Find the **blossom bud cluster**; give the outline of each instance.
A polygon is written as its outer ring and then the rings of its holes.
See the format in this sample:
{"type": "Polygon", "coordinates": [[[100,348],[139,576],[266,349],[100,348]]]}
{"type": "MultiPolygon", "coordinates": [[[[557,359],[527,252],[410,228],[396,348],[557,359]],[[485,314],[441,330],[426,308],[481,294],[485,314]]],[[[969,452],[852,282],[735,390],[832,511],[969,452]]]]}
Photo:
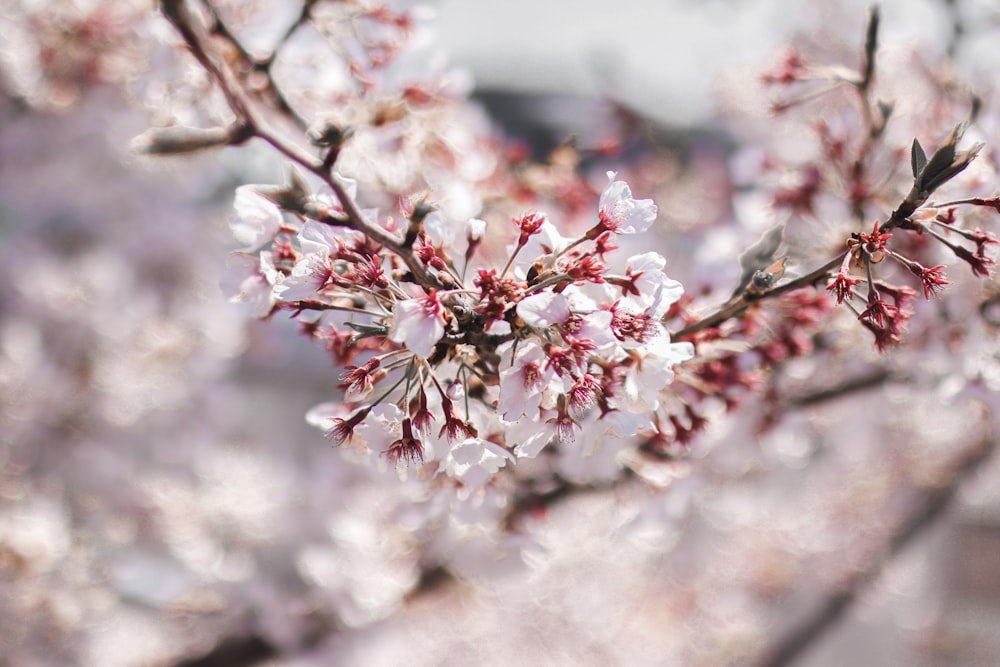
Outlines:
{"type": "Polygon", "coordinates": [[[923,205],[934,190],[965,169],[981,150],[983,144],[976,144],[964,151],[956,150],[964,128],[957,126],[942,147],[928,160],[918,141],[914,141],[912,152],[913,188],[885,225],[876,220],[870,233],[853,233],[847,242],[848,251],[844,255],[839,271],[826,289],[835,295],[838,303],[851,302],[858,287],[863,283],[867,285],[865,309],[855,309],[860,322],[873,333],[876,348],[883,351],[900,341],[905,323],[912,313],[909,305],[917,291],[905,285],[894,285],[875,279],[875,268],[888,257],[918,279],[924,298],[929,299],[948,284],[943,264],[928,267],[904,252],[890,247],[889,243],[894,235],[890,230],[897,228],[929,237],[952,252],[955,257],[967,263],[975,275],[986,276],[994,260],[986,253],[989,247],[998,243],[995,234],[978,229],[968,230],[956,224],[956,206],[967,204],[997,208],[996,200],[975,198],[934,205],[923,205]],[[953,240],[954,235],[974,244],[975,250],[953,240]]]}
{"type": "Polygon", "coordinates": [[[518,234],[499,266],[475,262],[476,240],[484,235],[486,222],[474,219],[463,224],[470,251],[458,262],[443,239],[457,235],[440,213],[418,205],[404,226],[373,209],[360,211],[365,222],[388,242],[379,244],[370,234],[339,224],[356,194],[354,183],[339,177],[345,202],[332,192],[305,193],[300,186],[281,189],[246,185],[237,190],[232,231],[245,248],[233,256],[231,284],[237,299],[254,303],[262,316],[285,310],[304,322],[313,339],[327,343],[336,360],[346,366],[340,380],[346,402],[321,405],[308,416],[336,444],[360,448],[428,478],[441,473],[466,486],[480,487],[509,462],[537,456],[548,447],[568,451],[586,441],[616,451],[641,438],[659,437],[657,413],[668,401],[674,366],[694,356],[691,343],[672,343],[662,321],[684,289],[664,272],[665,258],[653,251],[622,258],[614,240],[618,235],[644,233],[658,216],[652,200],[634,198],[629,186],[611,171],[591,228],[576,238],[564,237],[543,212],[529,212],[514,221],[518,234]]]}
{"type": "Polygon", "coordinates": [[[636,199],[627,183],[612,172],[593,211],[596,191],[577,155],[569,149],[546,169],[514,169],[488,130],[456,131],[461,92],[432,75],[428,80],[398,57],[419,43],[415,14],[377,11],[373,6],[357,14],[345,6],[331,6],[332,13],[305,11],[267,54],[254,56],[206,3],[207,14],[186,12],[184,2],[166,3],[164,14],[218,88],[234,120],[208,134],[157,132],[148,142],[152,153],[261,139],[292,162],[296,170],[287,186],[244,186],[237,191],[232,231],[244,248],[232,256],[228,288],[234,299],[251,303],[258,315],[269,318],[281,310],[298,320],[312,340],[325,344],[341,372],[343,399],[318,407],[308,416],[337,445],[346,445],[394,464],[401,473],[450,480],[461,487],[484,487],[500,469],[517,460],[544,455],[554,476],[568,480],[614,478],[620,473],[618,452],[635,444],[643,453],[670,456],[707,424],[706,404],[719,398],[727,410],[758,384],[761,371],[810,352],[827,313],[828,292],[854,311],[882,351],[900,340],[916,291],[885,270],[886,264],[904,268],[905,280],[915,278],[928,299],[947,284],[942,265],[917,246],[932,237],[983,276],[992,262],[985,250],[996,241],[987,233],[956,224],[955,207],[964,204],[997,208],[994,199],[930,203],[930,196],[973,162],[982,145],[959,151],[960,124],[929,159],[915,141],[910,191],[885,221],[862,233],[856,224],[837,241],[848,248],[833,258],[810,225],[847,218],[866,229],[885,201],[898,201],[896,171],[886,170],[880,155],[899,161],[885,134],[893,106],[873,98],[878,12],[871,15],[860,69],[815,66],[793,51],[764,83],[787,88],[814,84],[825,86],[782,105],[787,113],[846,84],[855,90],[866,132],[854,133],[835,114],[811,125],[819,142],[815,155],[806,155],[790,181],[782,178],[771,200],[776,211],[802,217],[794,226],[780,220],[740,257],[740,278],[730,297],[713,312],[696,309],[667,274],[661,254],[621,252],[617,240],[623,235],[643,234],[658,217],[651,199],[636,199]],[[286,84],[288,71],[278,67],[313,25],[334,46],[343,79],[308,92],[286,84]],[[668,390],[676,365],[697,356],[676,391],[668,390]],[[240,55],[235,61],[220,57],[218,41],[227,42],[240,55]],[[283,134],[287,129],[299,129],[311,148],[305,149],[283,134]],[[663,322],[681,320],[675,338],[692,342],[674,343],[663,322]],[[540,209],[549,209],[566,224],[558,229],[540,209]],[[512,227],[496,224],[522,207],[512,227]]]}
{"type": "Polygon", "coordinates": [[[994,235],[975,226],[976,215],[958,215],[972,206],[1000,210],[996,198],[973,197],[996,172],[995,158],[987,153],[965,179],[957,179],[977,158],[985,145],[979,141],[960,149],[965,130],[976,122],[981,100],[951,93],[918,77],[887,77],[876,87],[875,67],[878,48],[879,12],[874,8],[869,14],[859,69],[846,61],[823,65],[793,49],[785,52],[773,68],[762,75],[762,83],[781,92],[772,108],[794,124],[796,110],[816,146],[810,151],[795,143],[790,152],[798,164],[794,170],[785,170],[772,197],[774,208],[823,225],[800,225],[799,255],[809,254],[809,246],[827,248],[824,237],[828,231],[846,240],[846,248],[817,273],[838,304],[844,304],[874,336],[875,348],[882,353],[900,342],[914,311],[913,302],[919,291],[928,300],[949,284],[951,259],[966,263],[976,277],[987,277],[994,262],[991,247],[998,242],[994,235]],[[941,116],[969,119],[957,125],[929,157],[915,137],[909,151],[911,177],[896,167],[906,150],[894,143],[897,138],[938,131],[941,116]],[[936,114],[897,111],[892,97],[904,98],[928,82],[940,106],[936,114]],[[966,197],[938,203],[931,198],[947,186],[967,193],[966,197]],[[826,102],[822,116],[809,106],[820,98],[826,102]],[[900,202],[887,216],[883,213],[886,201],[900,202]],[[847,219],[851,222],[838,233],[834,221],[847,219]],[[859,120],[866,130],[858,132],[859,120]]]}

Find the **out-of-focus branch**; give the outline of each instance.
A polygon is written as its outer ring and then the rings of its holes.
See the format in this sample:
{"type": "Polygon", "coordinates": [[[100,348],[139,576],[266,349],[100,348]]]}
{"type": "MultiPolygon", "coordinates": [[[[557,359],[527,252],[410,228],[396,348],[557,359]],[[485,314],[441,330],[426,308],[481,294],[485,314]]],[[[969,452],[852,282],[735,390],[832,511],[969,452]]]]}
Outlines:
{"type": "Polygon", "coordinates": [[[966,32],[958,5],[957,0],[943,0],[943,4],[950,23],[950,32],[947,44],[946,53],[953,59],[956,55],[961,42],[966,32]]]}
{"type": "Polygon", "coordinates": [[[753,664],[757,667],[783,667],[791,664],[805,653],[833,628],[868,585],[872,583],[890,561],[936,522],[950,506],[965,480],[972,476],[989,458],[996,448],[996,442],[991,435],[969,451],[964,458],[955,465],[950,477],[945,483],[926,492],[910,513],[895,529],[881,558],[875,559],[859,572],[841,589],[833,592],[786,634],[765,650],[753,664]]]}
{"type": "MultiPolygon", "coordinates": [[[[671,336],[676,340],[682,340],[704,330],[717,326],[730,319],[741,316],[751,304],[778,296],[799,288],[814,285],[828,276],[830,272],[839,266],[846,255],[846,250],[811,272],[791,281],[760,291],[745,290],[711,314],[681,329],[671,336]]],[[[879,18],[878,7],[872,7],[869,12],[865,35],[862,66],[857,80],[852,82],[859,92],[861,106],[868,129],[865,141],[853,165],[851,177],[856,182],[862,182],[868,157],[876,140],[881,134],[887,118],[887,112],[879,119],[875,119],[871,111],[872,105],[868,95],[874,78],[879,18]]],[[[894,223],[885,223],[891,228],[913,212],[902,204],[890,218],[894,223]],[[904,214],[897,220],[896,212],[904,214]]],[[[860,203],[855,208],[856,217],[861,218],[860,203]]]]}
{"type": "MultiPolygon", "coordinates": [[[[895,555],[937,519],[946,509],[964,481],[987,460],[996,444],[989,439],[976,447],[965,460],[957,464],[948,483],[928,492],[894,532],[884,559],[872,563],[870,568],[854,578],[847,589],[833,593],[817,607],[815,612],[766,651],[755,665],[759,667],[779,667],[789,664],[831,628],[863,590],[895,555]]],[[[620,485],[627,480],[636,481],[637,477],[627,471],[625,476],[606,485],[578,484],[558,478],[536,491],[523,494],[514,502],[505,519],[507,527],[514,530],[526,516],[545,512],[557,504],[581,495],[605,492],[620,485]]],[[[173,667],[253,667],[277,656],[279,651],[259,635],[251,635],[222,640],[215,648],[199,657],[177,662],[173,667]]],[[[870,374],[849,380],[841,384],[808,394],[787,403],[788,409],[796,409],[870,389],[883,383],[898,378],[886,369],[880,369],[870,374]]],[[[450,571],[439,565],[429,565],[422,573],[416,586],[406,596],[407,604],[458,582],[450,571]]],[[[303,651],[314,647],[336,630],[336,624],[329,619],[316,619],[299,645],[303,651]]]]}
{"type": "Polygon", "coordinates": [[[243,60],[248,73],[263,74],[264,85],[260,89],[265,100],[278,111],[286,116],[303,131],[307,128],[307,123],[289,103],[272,77],[271,67],[279,51],[301,26],[307,22],[310,16],[314,0],[303,2],[302,9],[298,18],[289,28],[273,50],[267,55],[261,58],[255,58],[243,45],[229,28],[214,5],[207,0],[200,0],[212,19],[211,32],[228,42],[243,60]]]}
{"type": "Polygon", "coordinates": [[[860,376],[849,379],[836,385],[785,399],[784,404],[786,408],[798,408],[820,404],[832,400],[855,393],[879,387],[889,382],[908,380],[906,376],[896,374],[889,369],[882,367],[860,376]]]}
{"type": "MultiPolygon", "coordinates": [[[[441,288],[445,287],[437,278],[431,275],[409,247],[386,231],[366,221],[356,202],[350,197],[343,184],[333,177],[333,161],[316,159],[283,138],[255,111],[253,101],[241,84],[239,78],[229,73],[225,67],[217,62],[195,25],[182,0],[163,0],[161,7],[164,14],[181,36],[194,56],[217,83],[231,109],[239,120],[241,143],[248,136],[260,138],[289,160],[318,177],[334,191],[344,211],[343,216],[321,211],[311,211],[313,219],[326,224],[348,227],[364,234],[372,240],[388,248],[403,260],[417,283],[429,288],[441,288]]],[[[221,20],[216,13],[209,11],[215,18],[214,30],[220,30],[221,20]]],[[[226,39],[238,45],[234,36],[226,29],[224,33],[226,39]]],[[[243,46],[233,46],[241,53],[248,53],[243,46]]],[[[211,3],[203,2],[209,8],[211,3]]]]}

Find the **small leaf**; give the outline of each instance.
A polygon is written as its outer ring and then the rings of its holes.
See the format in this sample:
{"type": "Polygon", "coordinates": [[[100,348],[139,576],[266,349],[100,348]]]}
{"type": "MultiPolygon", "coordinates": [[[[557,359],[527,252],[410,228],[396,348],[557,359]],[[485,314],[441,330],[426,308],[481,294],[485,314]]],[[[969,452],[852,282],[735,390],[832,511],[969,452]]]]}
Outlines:
{"type": "Polygon", "coordinates": [[[955,155],[957,142],[961,139],[964,128],[960,123],[955,128],[942,146],[938,148],[928,161],[926,167],[922,170],[920,180],[922,190],[932,192],[934,188],[928,186],[928,182],[935,179],[952,165],[955,155]]]}
{"type": "Polygon", "coordinates": [[[981,142],[973,145],[965,151],[959,152],[955,149],[965,130],[965,123],[956,126],[944,144],[931,157],[915,181],[915,187],[927,196],[966,168],[977,155],[983,146],[981,142]]]}
{"type": "Polygon", "coordinates": [[[349,340],[349,345],[355,345],[361,340],[368,338],[375,337],[386,336],[389,331],[388,327],[384,325],[372,324],[365,324],[353,322],[346,322],[345,324],[356,332],[349,340]]]}
{"type": "Polygon", "coordinates": [[[915,137],[911,149],[911,166],[914,178],[917,179],[922,171],[927,162],[927,157],[922,147],[917,139],[915,137]]]}
{"type": "Polygon", "coordinates": [[[360,337],[377,336],[386,335],[388,332],[388,327],[384,325],[374,324],[367,324],[355,322],[346,322],[345,325],[360,334],[360,337]]]}
{"type": "Polygon", "coordinates": [[[283,186],[274,186],[257,188],[258,193],[265,197],[283,210],[301,214],[307,214],[306,206],[309,201],[309,187],[303,176],[298,169],[292,167],[288,170],[286,182],[283,186]]]}
{"type": "Polygon", "coordinates": [[[741,294],[750,284],[755,273],[768,267],[774,260],[774,256],[782,241],[785,225],[781,223],[767,230],[761,237],[742,253],[739,256],[739,263],[741,271],[738,287],[734,290],[733,297],[741,294]]]}

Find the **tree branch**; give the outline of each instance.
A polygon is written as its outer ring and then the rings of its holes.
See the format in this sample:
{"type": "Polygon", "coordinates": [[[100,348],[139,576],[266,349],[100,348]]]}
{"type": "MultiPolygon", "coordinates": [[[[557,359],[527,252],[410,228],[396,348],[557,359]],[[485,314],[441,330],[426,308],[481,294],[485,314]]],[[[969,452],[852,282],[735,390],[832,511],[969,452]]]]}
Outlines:
{"type": "Polygon", "coordinates": [[[847,250],[806,275],[784,283],[780,284],[768,290],[757,293],[745,292],[735,299],[731,300],[715,312],[671,334],[671,340],[683,340],[695,334],[723,323],[728,320],[741,315],[754,303],[779,296],[793,290],[812,285],[821,280],[828,275],[831,270],[840,265],[846,255],[847,250]]]}
{"type": "Polygon", "coordinates": [[[962,483],[983,466],[996,448],[996,442],[990,436],[968,452],[964,459],[959,461],[946,484],[927,491],[911,512],[895,529],[883,557],[870,563],[867,568],[857,574],[842,590],[834,591],[785,635],[764,651],[760,657],[752,664],[756,667],[785,667],[803,655],[833,628],[863,591],[872,583],[892,559],[928,529],[945,513],[960,490],[962,483]]]}
{"type": "MultiPolygon", "coordinates": [[[[317,221],[336,226],[345,226],[360,232],[372,240],[386,247],[403,260],[416,282],[427,288],[440,289],[448,287],[429,273],[410,248],[384,230],[366,221],[356,202],[350,197],[345,188],[332,174],[333,165],[312,157],[296,146],[283,140],[253,109],[253,103],[236,79],[213,59],[185,9],[183,0],[163,0],[161,7],[164,14],[182,37],[194,56],[218,84],[233,113],[239,118],[249,135],[263,140],[288,159],[316,176],[332,189],[344,210],[346,218],[319,211],[310,211],[317,221]]],[[[215,20],[214,29],[219,31],[242,54],[249,54],[224,26],[209,2],[202,0],[215,20]]]]}

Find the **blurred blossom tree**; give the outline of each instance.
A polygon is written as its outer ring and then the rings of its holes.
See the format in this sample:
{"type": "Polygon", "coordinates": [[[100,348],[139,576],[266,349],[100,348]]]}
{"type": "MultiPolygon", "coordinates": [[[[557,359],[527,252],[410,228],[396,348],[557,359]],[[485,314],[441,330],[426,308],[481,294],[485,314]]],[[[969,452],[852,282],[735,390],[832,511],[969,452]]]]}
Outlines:
{"type": "MultiPolygon", "coordinates": [[[[723,89],[724,113],[712,131],[727,138],[725,153],[692,146],[686,159],[657,147],[641,114],[617,106],[594,144],[567,140],[542,160],[500,133],[429,39],[424,9],[367,0],[178,0],[114,2],[0,2],[5,122],[0,135],[0,217],[3,223],[0,345],[0,581],[1,651],[14,664],[399,664],[517,664],[529,650],[546,664],[789,664],[815,643],[904,546],[923,534],[963,487],[969,503],[998,506],[989,481],[1000,383],[998,289],[994,279],[997,167],[995,93],[960,80],[954,57],[966,30],[960,2],[949,2],[953,40],[930,50],[879,46],[880,12],[871,9],[858,45],[798,40],[755,78],[723,89]],[[303,401],[318,402],[305,418],[339,449],[332,451],[290,416],[303,401]],[[229,229],[238,246],[225,265],[219,209],[232,200],[229,229]],[[269,326],[246,323],[237,308],[220,306],[216,284],[269,326]],[[280,334],[290,320],[332,365],[280,334]]],[[[973,659],[946,640],[947,619],[927,610],[929,558],[895,575],[919,602],[919,646],[902,630],[887,659],[973,659]]],[[[849,644],[830,660],[872,660],[849,644]]],[[[903,602],[886,597],[885,626],[903,602]]]]}

